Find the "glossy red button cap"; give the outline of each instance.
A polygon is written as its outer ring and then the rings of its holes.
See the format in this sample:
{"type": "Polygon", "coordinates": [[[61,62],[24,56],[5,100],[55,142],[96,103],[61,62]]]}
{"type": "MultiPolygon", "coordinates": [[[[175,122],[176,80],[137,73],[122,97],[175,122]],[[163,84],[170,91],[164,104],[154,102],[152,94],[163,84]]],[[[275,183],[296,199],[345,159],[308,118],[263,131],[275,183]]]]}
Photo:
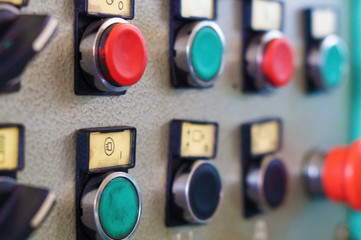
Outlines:
{"type": "Polygon", "coordinates": [[[327,154],[323,167],[323,171],[322,182],[325,193],[328,198],[334,201],[341,202],[346,202],[355,210],[361,210],[361,139],[356,141],[349,147],[337,147],[333,149],[327,154]]]}
{"type": "Polygon", "coordinates": [[[346,201],[345,190],[344,169],[345,171],[345,160],[347,153],[347,147],[336,147],[329,151],[326,157],[324,162],[323,169],[322,182],[324,191],[327,198],[334,201],[338,202],[342,202],[346,201]]]}
{"type": "Polygon", "coordinates": [[[144,73],[147,62],[147,50],[145,41],[142,34],[134,25],[127,23],[120,23],[113,27],[109,34],[104,46],[105,60],[111,78],[121,86],[131,86],[138,82],[144,73]]]}
{"type": "Polygon", "coordinates": [[[346,186],[345,184],[347,199],[349,204],[352,209],[361,211],[361,139],[354,142],[349,149],[346,161],[345,172],[345,180],[346,186]]]}
{"type": "Polygon", "coordinates": [[[278,38],[271,41],[267,46],[263,57],[262,66],[262,72],[268,79],[271,84],[276,87],[281,87],[287,85],[291,80],[293,76],[294,72],[294,61],[293,50],[291,45],[287,39],[283,38],[278,38]]]}

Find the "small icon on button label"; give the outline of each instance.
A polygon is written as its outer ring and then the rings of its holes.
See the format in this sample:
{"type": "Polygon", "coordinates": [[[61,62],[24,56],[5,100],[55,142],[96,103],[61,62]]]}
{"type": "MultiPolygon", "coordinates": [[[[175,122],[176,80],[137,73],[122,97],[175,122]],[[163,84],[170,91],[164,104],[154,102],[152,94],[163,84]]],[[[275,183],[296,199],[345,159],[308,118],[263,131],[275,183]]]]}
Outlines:
{"type": "Polygon", "coordinates": [[[104,149],[105,153],[107,156],[111,156],[114,152],[114,148],[115,148],[113,139],[109,137],[107,138],[106,139],[104,145],[104,149]]]}

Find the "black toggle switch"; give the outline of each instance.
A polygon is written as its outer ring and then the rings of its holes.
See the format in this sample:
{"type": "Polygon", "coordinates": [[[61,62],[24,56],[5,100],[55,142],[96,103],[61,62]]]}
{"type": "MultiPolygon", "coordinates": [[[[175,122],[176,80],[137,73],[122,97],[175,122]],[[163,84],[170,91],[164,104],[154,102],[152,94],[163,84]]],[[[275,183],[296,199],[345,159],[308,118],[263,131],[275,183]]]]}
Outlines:
{"type": "Polygon", "coordinates": [[[15,179],[8,177],[0,177],[0,230],[1,228],[0,240],[14,240],[27,239],[34,230],[40,225],[50,212],[55,205],[55,195],[48,190],[39,188],[21,185],[17,183],[15,179]]]}
{"type": "Polygon", "coordinates": [[[55,194],[46,189],[23,185],[18,183],[16,179],[16,172],[24,168],[24,126],[17,124],[1,124],[0,127],[0,240],[14,240],[27,239],[34,230],[43,222],[55,205],[55,194]]]}
{"type": "Polygon", "coordinates": [[[0,6],[0,73],[0,92],[9,92],[18,91],[20,88],[19,80],[18,78],[24,70],[26,66],[35,55],[42,50],[56,32],[58,25],[57,20],[51,16],[43,15],[38,16],[34,15],[21,15],[16,7],[9,4],[2,3],[0,6]]]}

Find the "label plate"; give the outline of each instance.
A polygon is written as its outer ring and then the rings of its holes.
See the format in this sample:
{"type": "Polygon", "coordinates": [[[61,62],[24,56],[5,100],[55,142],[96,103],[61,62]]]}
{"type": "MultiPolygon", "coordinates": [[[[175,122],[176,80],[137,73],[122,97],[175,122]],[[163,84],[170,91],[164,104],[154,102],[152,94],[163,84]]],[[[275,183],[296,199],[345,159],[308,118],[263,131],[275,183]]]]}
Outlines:
{"type": "Polygon", "coordinates": [[[181,157],[208,157],[210,158],[214,156],[215,147],[216,135],[217,128],[215,124],[198,124],[185,122],[182,124],[181,143],[181,157]]]}
{"type": "Polygon", "coordinates": [[[3,170],[9,171],[18,169],[19,165],[19,151],[20,135],[20,131],[18,127],[6,127],[4,128],[0,128],[0,171],[3,170]]]}
{"type": "Polygon", "coordinates": [[[264,123],[252,125],[251,130],[251,153],[254,155],[264,154],[268,153],[273,152],[279,149],[280,139],[280,123],[277,121],[272,121],[264,123]]]}
{"type": "Polygon", "coordinates": [[[336,14],[333,10],[329,9],[316,9],[318,10],[313,10],[311,14],[311,27],[312,37],[318,39],[323,38],[331,34],[332,34],[336,33],[337,23],[337,18],[336,14]]]}
{"type": "Polygon", "coordinates": [[[88,14],[97,15],[116,15],[120,17],[128,18],[132,18],[133,16],[134,0],[88,0],[87,9],[88,14]]]}
{"type": "Polygon", "coordinates": [[[128,167],[131,165],[132,139],[133,138],[131,130],[125,130],[121,132],[109,132],[111,133],[94,132],[90,133],[89,140],[89,171],[92,171],[106,168],[115,167],[128,167]]]}
{"type": "Polygon", "coordinates": [[[0,0],[0,3],[10,3],[17,6],[21,6],[25,4],[26,0],[0,0]]]}
{"type": "Polygon", "coordinates": [[[193,18],[191,17],[201,18],[214,19],[215,7],[215,0],[181,0],[181,17],[186,18],[193,18]]]}
{"type": "Polygon", "coordinates": [[[251,25],[253,30],[259,31],[278,30],[281,28],[282,18],[282,4],[279,2],[271,1],[257,0],[253,0],[252,5],[252,14],[251,25]]]}

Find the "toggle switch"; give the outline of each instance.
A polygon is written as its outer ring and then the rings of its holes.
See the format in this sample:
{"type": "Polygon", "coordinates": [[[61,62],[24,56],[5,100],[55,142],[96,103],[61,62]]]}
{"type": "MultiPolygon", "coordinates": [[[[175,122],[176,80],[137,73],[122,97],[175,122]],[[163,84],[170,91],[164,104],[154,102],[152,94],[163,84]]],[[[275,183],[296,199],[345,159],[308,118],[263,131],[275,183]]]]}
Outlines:
{"type": "Polygon", "coordinates": [[[170,151],[168,165],[168,171],[166,195],[166,226],[170,227],[194,224],[205,224],[210,222],[214,217],[219,207],[223,195],[221,178],[216,166],[212,163],[211,159],[216,157],[218,132],[218,123],[181,120],[173,120],[171,123],[170,146],[170,151]]]}
{"type": "Polygon", "coordinates": [[[35,229],[37,229],[49,214],[55,205],[56,196],[47,189],[38,188],[19,184],[15,179],[8,177],[0,177],[0,226],[1,232],[0,239],[9,239],[16,240],[27,239],[35,229]]]}
{"type": "Polygon", "coordinates": [[[341,37],[337,35],[337,30],[338,18],[335,10],[328,8],[313,8],[304,11],[305,23],[305,51],[306,76],[307,92],[327,91],[340,85],[345,77],[349,69],[348,54],[348,48],[346,43],[341,37]]]}
{"type": "Polygon", "coordinates": [[[243,199],[243,213],[246,218],[279,208],[284,202],[287,194],[288,186],[288,171],[286,165],[276,154],[281,149],[282,137],[282,121],[277,118],[269,118],[242,124],[241,128],[242,148],[242,155],[241,159],[242,165],[242,183],[243,189],[242,193],[243,199]]]}
{"type": "Polygon", "coordinates": [[[334,202],[343,203],[347,203],[353,209],[359,211],[361,210],[361,172],[361,140],[357,140],[349,146],[337,146],[328,150],[316,149],[309,154],[305,160],[303,173],[304,179],[305,187],[310,196],[314,197],[323,196],[334,202]]]}
{"type": "Polygon", "coordinates": [[[269,93],[276,89],[287,86],[293,78],[295,68],[293,48],[287,37],[282,33],[283,21],[282,22],[284,8],[283,3],[278,1],[258,0],[247,0],[243,2],[243,12],[244,16],[243,27],[243,36],[244,40],[243,61],[244,59],[243,72],[244,79],[243,86],[243,91],[247,93],[269,93]]]}
{"type": "Polygon", "coordinates": [[[220,27],[214,21],[216,18],[216,1],[212,0],[200,1],[196,2],[188,0],[172,0],[171,7],[170,26],[171,31],[170,38],[170,59],[172,71],[172,83],[175,88],[208,88],[213,86],[219,78],[225,66],[225,56],[226,44],[225,37],[220,27]]]}
{"type": "Polygon", "coordinates": [[[77,239],[130,239],[135,233],[139,225],[142,214],[142,199],[140,190],[138,185],[134,179],[127,171],[135,166],[136,129],[132,127],[109,127],[107,128],[100,128],[82,129],[77,132],[76,203],[77,239]]]}
{"type": "MultiPolygon", "coordinates": [[[[57,20],[51,16],[43,15],[26,15],[20,14],[20,10],[14,5],[0,1],[0,84],[0,92],[12,92],[20,90],[20,81],[19,77],[26,67],[29,62],[41,51],[55,34],[57,30],[58,24],[57,20]]],[[[12,3],[18,1],[12,1],[12,3]]]]}
{"type": "Polygon", "coordinates": [[[132,19],[134,16],[134,1],[125,2],[121,1],[123,7],[119,10],[119,5],[114,3],[105,4],[94,1],[79,0],[76,4],[78,5],[76,14],[75,29],[76,27],[75,38],[76,42],[75,47],[75,61],[79,64],[75,64],[75,93],[79,95],[124,95],[129,88],[137,83],[142,77],[145,71],[147,63],[147,49],[144,37],[138,28],[124,19],[132,19]],[[84,9],[84,3],[88,4],[86,9],[84,9]]]}
{"type": "Polygon", "coordinates": [[[16,172],[24,168],[24,126],[17,124],[2,124],[0,127],[0,227],[1,231],[0,240],[11,239],[16,240],[27,239],[44,221],[55,205],[56,199],[55,195],[47,189],[23,185],[16,180],[16,172]]]}

